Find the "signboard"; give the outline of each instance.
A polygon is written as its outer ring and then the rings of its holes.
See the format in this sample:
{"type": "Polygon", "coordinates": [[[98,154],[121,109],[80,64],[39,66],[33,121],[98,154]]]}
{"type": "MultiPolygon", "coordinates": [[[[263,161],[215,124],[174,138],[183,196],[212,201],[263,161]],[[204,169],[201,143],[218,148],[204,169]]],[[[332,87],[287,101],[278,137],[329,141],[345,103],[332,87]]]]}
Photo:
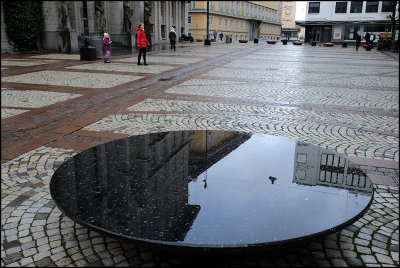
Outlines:
{"type": "Polygon", "coordinates": [[[295,28],[295,20],[296,6],[296,2],[294,1],[283,1],[282,12],[282,28],[295,28]]]}
{"type": "Polygon", "coordinates": [[[341,33],[342,35],[342,27],[334,27],[333,34],[333,39],[340,39],[342,38],[341,33]]]}

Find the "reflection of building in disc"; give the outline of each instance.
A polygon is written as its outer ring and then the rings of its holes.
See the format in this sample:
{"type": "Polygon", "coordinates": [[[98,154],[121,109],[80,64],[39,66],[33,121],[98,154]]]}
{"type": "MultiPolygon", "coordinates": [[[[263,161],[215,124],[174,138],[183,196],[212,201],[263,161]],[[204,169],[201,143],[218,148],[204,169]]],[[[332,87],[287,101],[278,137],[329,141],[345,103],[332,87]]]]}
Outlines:
{"type": "Polygon", "coordinates": [[[199,130],[194,131],[190,131],[189,136],[191,143],[189,149],[190,154],[189,167],[189,172],[191,176],[191,180],[196,181],[199,175],[230,153],[251,137],[250,133],[227,131],[223,131],[215,130],[211,131],[199,130]]]}
{"type": "Polygon", "coordinates": [[[183,239],[200,209],[200,206],[188,204],[188,160],[189,142],[187,132],[171,132],[138,136],[130,139],[122,139],[95,147],[81,153],[62,165],[55,175],[52,189],[58,193],[56,199],[75,214],[73,218],[84,219],[89,223],[111,229],[115,232],[141,238],[170,241],[179,241],[183,239]],[[66,182],[78,186],[61,185],[66,182]],[[70,176],[68,179],[61,179],[62,176],[70,176]],[[65,194],[61,194],[65,189],[69,189],[65,194]],[[77,192],[70,193],[71,189],[77,192]],[[67,194],[74,198],[66,197],[67,194]]]}
{"type": "Polygon", "coordinates": [[[372,192],[372,184],[365,173],[359,168],[359,166],[348,160],[342,155],[333,152],[310,144],[298,141],[296,145],[294,172],[293,181],[300,184],[311,185],[317,185],[351,189],[362,192],[372,192]]]}

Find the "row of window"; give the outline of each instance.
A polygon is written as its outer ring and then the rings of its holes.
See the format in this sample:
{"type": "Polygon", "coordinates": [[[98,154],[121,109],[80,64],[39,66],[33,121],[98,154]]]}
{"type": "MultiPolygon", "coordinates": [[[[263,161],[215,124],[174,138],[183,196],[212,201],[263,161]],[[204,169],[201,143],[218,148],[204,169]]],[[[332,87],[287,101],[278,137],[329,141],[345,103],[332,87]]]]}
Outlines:
{"type": "MultiPolygon", "coordinates": [[[[240,29],[249,29],[249,22],[240,21],[231,19],[230,20],[226,19],[219,18],[219,25],[217,26],[222,27],[223,25],[223,20],[225,28],[231,27],[230,28],[239,29],[239,25],[240,25],[240,29]],[[235,23],[236,24],[235,28],[234,27],[235,23]]],[[[266,24],[262,24],[261,27],[261,31],[274,32],[278,32],[280,29],[280,27],[273,25],[266,24]]],[[[210,21],[210,25],[211,27],[215,27],[216,25],[214,24],[215,18],[212,16],[209,17],[210,21]]],[[[191,24],[192,22],[192,16],[188,16],[188,23],[191,24]]]]}
{"type": "MultiPolygon", "coordinates": [[[[260,6],[255,4],[249,3],[245,3],[241,1],[219,1],[219,12],[225,12],[223,13],[233,14],[250,17],[257,18],[264,20],[268,20],[277,21],[277,10],[266,7],[260,6]],[[245,5],[246,4],[246,8],[245,5]]],[[[216,1],[210,1],[209,3],[211,11],[216,11],[215,4],[216,1]]],[[[191,2],[195,5],[196,0],[191,2]]],[[[196,8],[193,5],[192,8],[196,8]]]]}
{"type": "MultiPolygon", "coordinates": [[[[365,12],[368,13],[377,13],[378,11],[379,1],[366,1],[366,7],[365,12]]],[[[363,1],[351,1],[350,6],[350,13],[362,13],[363,3],[363,1]]],[[[335,11],[335,13],[347,13],[348,2],[344,2],[336,2],[335,11]]],[[[320,11],[320,2],[309,2],[309,6],[308,13],[319,13],[320,11]]],[[[381,12],[391,12],[391,2],[393,1],[382,1],[382,5],[381,12]]]]}
{"type": "MultiPolygon", "coordinates": [[[[235,35],[233,38],[234,41],[243,40],[248,40],[248,36],[246,35],[235,35]]],[[[279,40],[279,37],[273,36],[262,36],[260,37],[266,39],[271,40],[279,40]]],[[[213,39],[213,37],[211,33],[209,37],[211,39],[209,40],[213,39]]],[[[191,36],[193,35],[189,32],[188,35],[191,36]]],[[[220,40],[218,35],[217,39],[220,40]]],[[[223,37],[226,38],[226,35],[223,37]]]]}

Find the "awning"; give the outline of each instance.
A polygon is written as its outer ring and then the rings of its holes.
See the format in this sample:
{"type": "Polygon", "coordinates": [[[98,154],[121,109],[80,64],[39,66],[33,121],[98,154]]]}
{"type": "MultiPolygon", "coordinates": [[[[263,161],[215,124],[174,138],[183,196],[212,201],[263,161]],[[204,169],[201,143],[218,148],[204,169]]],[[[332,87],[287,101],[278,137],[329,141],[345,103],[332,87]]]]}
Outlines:
{"type": "Polygon", "coordinates": [[[391,21],[387,20],[377,20],[373,21],[369,20],[358,20],[356,21],[295,21],[295,24],[299,26],[303,26],[320,25],[335,25],[354,24],[383,24],[388,25],[386,24],[391,24],[391,21]]]}

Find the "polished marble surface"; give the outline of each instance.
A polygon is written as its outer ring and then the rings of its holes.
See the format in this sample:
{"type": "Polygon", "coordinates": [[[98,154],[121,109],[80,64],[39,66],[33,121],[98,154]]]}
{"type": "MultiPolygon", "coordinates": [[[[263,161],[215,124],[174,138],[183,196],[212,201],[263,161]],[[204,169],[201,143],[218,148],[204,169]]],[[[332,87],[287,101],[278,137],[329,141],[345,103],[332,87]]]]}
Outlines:
{"type": "Polygon", "coordinates": [[[263,134],[226,131],[195,130],[166,132],[135,136],[106,143],[81,152],[61,165],[53,175],[50,185],[51,194],[58,207],[73,220],[99,231],[136,241],[140,241],[155,245],[166,245],[187,248],[240,248],[280,244],[331,232],[347,226],[356,220],[368,209],[373,197],[373,188],[370,179],[353,163],[340,154],[303,142],[281,137],[263,134]]]}

